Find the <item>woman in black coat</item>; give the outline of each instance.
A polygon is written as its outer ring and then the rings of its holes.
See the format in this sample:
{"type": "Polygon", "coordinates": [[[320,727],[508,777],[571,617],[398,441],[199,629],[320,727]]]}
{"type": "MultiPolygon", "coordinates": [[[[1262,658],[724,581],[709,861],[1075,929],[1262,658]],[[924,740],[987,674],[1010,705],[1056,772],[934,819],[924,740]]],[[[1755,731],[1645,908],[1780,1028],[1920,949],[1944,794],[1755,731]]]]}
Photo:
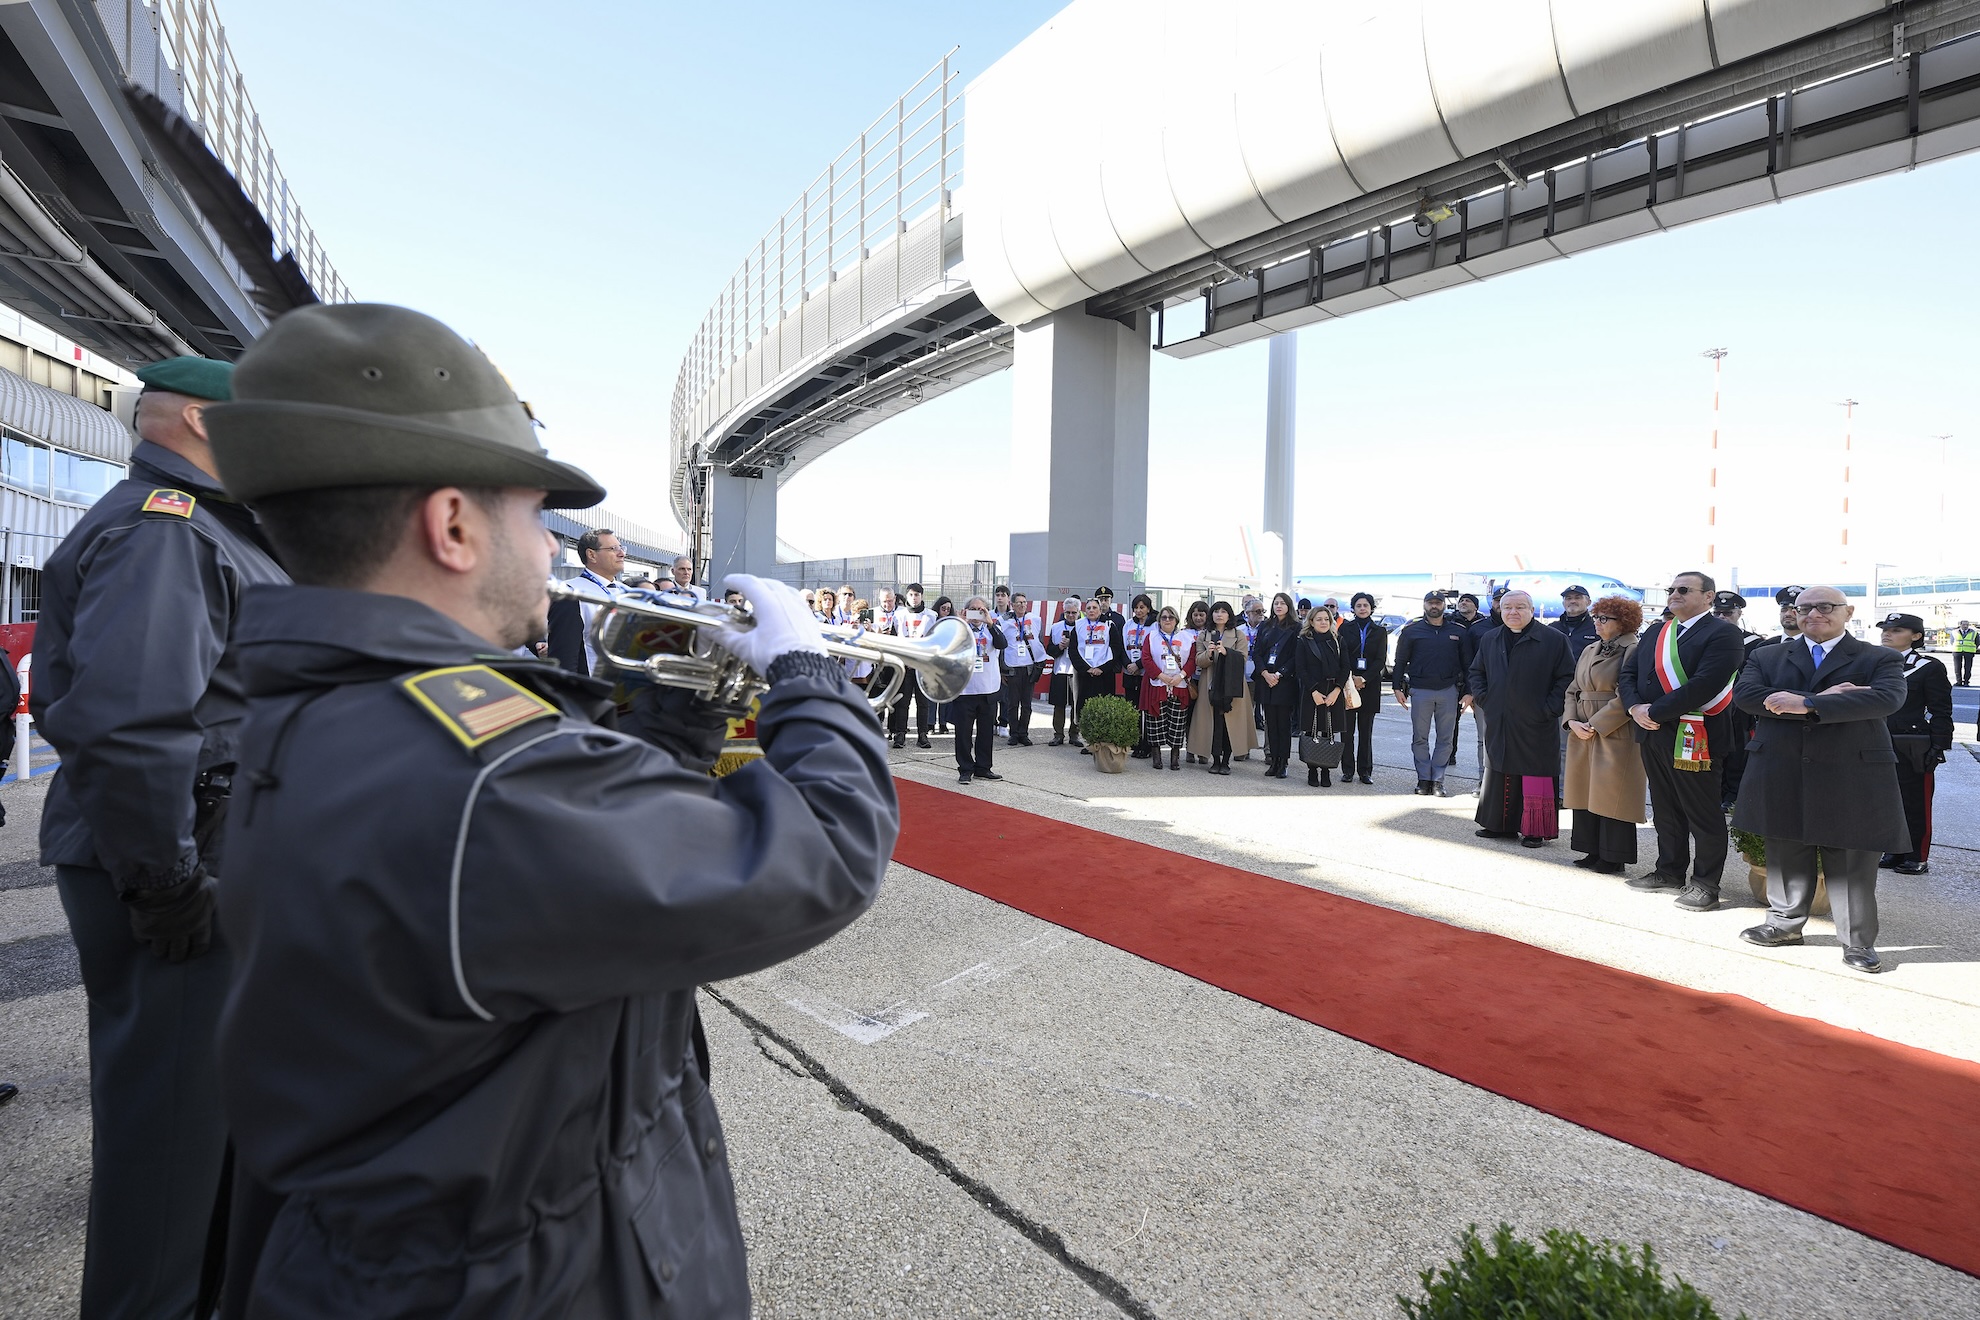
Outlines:
{"type": "Polygon", "coordinates": [[[1257,694],[1264,717],[1267,738],[1266,777],[1286,779],[1291,752],[1291,725],[1299,697],[1294,657],[1299,631],[1292,598],[1284,592],[1274,595],[1269,614],[1259,628],[1252,649],[1257,694]]]}
{"type": "Polygon", "coordinates": [[[1480,838],[1518,838],[1524,846],[1536,848],[1559,834],[1559,733],[1567,689],[1574,677],[1575,663],[1563,634],[1537,623],[1529,594],[1511,591],[1499,603],[1500,626],[1483,634],[1469,670],[1470,696],[1485,711],[1487,770],[1476,818],[1480,838]]]}
{"type": "MultiPolygon", "coordinates": [[[[1294,664],[1300,698],[1297,708],[1299,731],[1324,736],[1338,731],[1342,688],[1348,676],[1332,612],[1323,604],[1312,609],[1294,647],[1294,664]]],[[[1331,771],[1308,766],[1309,787],[1332,787],[1331,771]]]]}

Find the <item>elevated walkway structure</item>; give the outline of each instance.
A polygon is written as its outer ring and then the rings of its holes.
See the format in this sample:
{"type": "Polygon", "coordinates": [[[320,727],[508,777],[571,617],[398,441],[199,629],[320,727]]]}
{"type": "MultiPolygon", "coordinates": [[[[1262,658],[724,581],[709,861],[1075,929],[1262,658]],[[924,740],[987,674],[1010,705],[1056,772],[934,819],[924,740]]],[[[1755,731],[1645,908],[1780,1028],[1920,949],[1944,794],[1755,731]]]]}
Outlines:
{"type": "Polygon", "coordinates": [[[880,116],[819,175],[752,250],[700,325],[678,374],[671,414],[673,508],[710,563],[711,581],[732,570],[766,571],[775,563],[775,488],[808,461],[868,427],[964,382],[1008,366],[1010,330],[982,307],[961,268],[961,219],[954,191],[962,161],[960,82],[947,56],[880,116]]]}
{"type": "Polygon", "coordinates": [[[961,127],[940,68],[941,97],[912,92],[827,174],[794,210],[803,236],[868,194],[874,143],[906,138],[914,107],[939,101],[939,193],[917,206],[883,190],[877,246],[869,212],[829,223],[823,260],[791,260],[791,214],[755,249],[696,337],[676,390],[673,437],[675,507],[711,559],[762,562],[774,555],[774,484],[858,430],[964,381],[1015,363],[1013,456],[1033,489],[1046,478],[1049,533],[1043,575],[1050,589],[1129,584],[1123,564],[1145,540],[1148,352],[1188,357],[1666,228],[1970,151],[1980,136],[1980,0],[1339,0],[1078,0],[970,84],[967,205],[958,202],[961,127]],[[912,214],[930,235],[939,211],[942,271],[912,296],[888,269],[907,270],[912,214]],[[1102,70],[1189,71],[1169,102],[1129,94],[1102,70]],[[884,276],[876,299],[866,297],[876,253],[884,276]]]}
{"type": "Polygon", "coordinates": [[[301,301],[349,298],[278,167],[210,0],[13,0],[0,5],[0,300],[30,319],[53,326],[115,363],[135,366],[183,352],[232,360],[281,312],[301,301]],[[124,91],[129,84],[149,93],[165,113],[183,118],[195,165],[162,151],[124,91]]]}

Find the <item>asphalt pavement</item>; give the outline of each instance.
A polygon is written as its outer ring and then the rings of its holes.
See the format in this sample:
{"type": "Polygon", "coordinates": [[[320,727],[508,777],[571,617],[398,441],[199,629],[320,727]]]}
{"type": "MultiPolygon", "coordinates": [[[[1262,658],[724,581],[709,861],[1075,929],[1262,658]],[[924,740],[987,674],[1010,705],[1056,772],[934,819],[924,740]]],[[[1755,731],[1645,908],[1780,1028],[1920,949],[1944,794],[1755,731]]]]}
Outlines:
{"type": "MultiPolygon", "coordinates": [[[[1556,1226],[1655,1246],[1661,1261],[1714,1297],[1725,1317],[1980,1317],[1980,1281],[1082,937],[897,865],[873,911],[834,941],[790,963],[703,992],[716,1094],[730,1138],[758,1314],[765,1317],[1162,1316],[1394,1316],[1420,1270],[1445,1259],[1465,1225],[1507,1222],[1532,1235],[1556,1226]]],[[[1757,906],[1695,916],[1568,866],[1565,849],[1507,850],[1471,838],[1469,778],[1445,801],[1411,797],[1406,720],[1391,706],[1378,721],[1376,786],[1320,790],[1262,779],[1258,757],[1221,779],[1196,771],[1102,775],[1071,748],[998,749],[1003,782],[968,789],[1015,807],[1705,989],[1719,990],[1964,1058],[1980,1058],[1980,751],[1964,745],[1943,771],[1933,875],[1883,890],[1890,973],[1875,979],[1848,972],[1823,921],[1804,948],[1763,952],[1737,943],[1757,906]]],[[[0,1116],[0,1315],[73,1316],[88,1172],[86,1010],[55,891],[31,857],[39,781],[0,788],[0,1074],[23,1088],[0,1116]]],[[[953,788],[948,739],[893,755],[898,775],[953,788]]]]}

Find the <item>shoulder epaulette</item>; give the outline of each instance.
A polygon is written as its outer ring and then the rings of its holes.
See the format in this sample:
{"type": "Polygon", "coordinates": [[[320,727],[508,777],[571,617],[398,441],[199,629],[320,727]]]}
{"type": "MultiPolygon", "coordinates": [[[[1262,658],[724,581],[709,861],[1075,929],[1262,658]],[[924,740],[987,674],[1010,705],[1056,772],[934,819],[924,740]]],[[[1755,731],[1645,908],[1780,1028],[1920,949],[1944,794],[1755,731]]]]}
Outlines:
{"type": "Polygon", "coordinates": [[[414,674],[398,681],[403,692],[471,750],[509,731],[536,720],[558,716],[558,707],[484,664],[440,668],[414,674]]]}
{"type": "Polygon", "coordinates": [[[152,491],[141,507],[140,513],[166,513],[189,519],[197,502],[195,497],[186,492],[176,489],[164,488],[152,491]]]}

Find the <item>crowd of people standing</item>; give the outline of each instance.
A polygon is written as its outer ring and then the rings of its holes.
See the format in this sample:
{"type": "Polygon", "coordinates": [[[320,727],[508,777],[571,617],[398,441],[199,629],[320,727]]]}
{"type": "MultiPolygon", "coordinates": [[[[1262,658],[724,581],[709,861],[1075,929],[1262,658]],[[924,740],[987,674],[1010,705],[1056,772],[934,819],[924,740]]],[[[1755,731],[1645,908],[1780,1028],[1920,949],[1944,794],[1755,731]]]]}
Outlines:
{"type": "MultiPolygon", "coordinates": [[[[1486,602],[1469,593],[1428,592],[1420,616],[1390,634],[1369,593],[1315,602],[1287,594],[1159,607],[1144,593],[1118,611],[1110,587],[1062,599],[1055,619],[1005,586],[964,606],[979,652],[968,696],[933,708],[909,678],[889,715],[893,746],[904,747],[912,702],[919,748],[954,721],[959,782],[993,779],[992,741],[1029,748],[1034,695],[1042,688],[1053,719],[1050,745],[1086,751],[1079,710],[1094,695],[1122,695],[1140,712],[1140,737],[1130,755],[1160,773],[1198,764],[1220,777],[1262,750],[1263,777],[1285,780],[1297,759],[1311,788],[1374,784],[1373,734],[1385,687],[1410,718],[1416,795],[1442,797],[1466,711],[1477,731],[1476,835],[1537,850],[1560,838],[1563,812],[1576,867],[1613,876],[1638,863],[1638,827],[1654,828],[1656,863],[1627,886],[1670,893],[1683,911],[1718,909],[1733,827],[1766,839],[1771,915],[1743,937],[1767,947],[1798,942],[1821,864],[1851,967],[1878,971],[1875,873],[1924,874],[1929,868],[1932,772],[1952,743],[1951,676],[1923,650],[1927,628],[1915,614],[1887,615],[1878,647],[1848,637],[1849,606],[1835,587],[1787,588],[1777,595],[1781,633],[1767,638],[1743,628],[1744,598],[1694,571],[1672,581],[1662,617],[1646,622],[1640,601],[1620,594],[1595,600],[1579,585],[1563,592],[1559,617],[1542,623],[1529,593],[1502,588],[1486,602]],[[1823,753],[1805,761],[1787,751],[1805,745],[1823,753]]],[[[946,596],[925,607],[914,584],[900,601],[883,589],[877,612],[848,590],[813,593],[817,617],[916,637],[955,609],[946,596]]]]}

